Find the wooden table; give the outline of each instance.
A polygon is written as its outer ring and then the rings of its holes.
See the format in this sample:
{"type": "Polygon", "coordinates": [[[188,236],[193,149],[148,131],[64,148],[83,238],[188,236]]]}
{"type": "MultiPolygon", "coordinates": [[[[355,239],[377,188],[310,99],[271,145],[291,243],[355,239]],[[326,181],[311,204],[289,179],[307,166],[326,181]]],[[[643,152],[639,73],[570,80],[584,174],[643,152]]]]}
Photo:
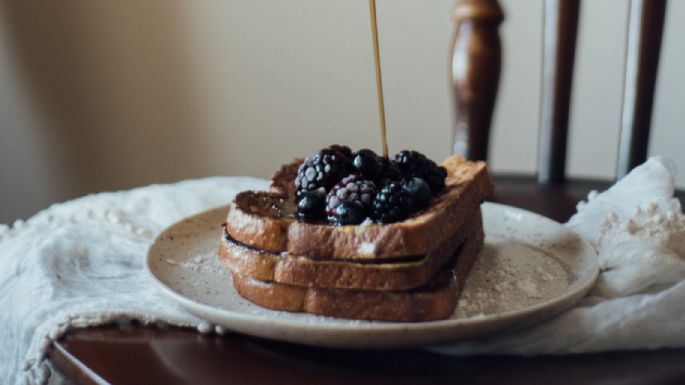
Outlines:
{"type": "MultiPolygon", "coordinates": [[[[505,356],[447,357],[422,350],[362,351],[316,348],[259,339],[238,334],[217,335],[200,335],[195,331],[175,328],[161,329],[139,325],[125,328],[111,325],[73,331],[55,343],[49,357],[54,367],[75,384],[226,384],[346,384],[509,384],[685,384],[685,349],[609,353],[566,356],[516,357],[505,356]]],[[[537,186],[530,177],[498,177],[496,191],[490,200],[522,207],[564,222],[575,210],[575,203],[584,198],[589,190],[606,188],[606,183],[584,181],[552,186],[537,186]]],[[[685,193],[679,191],[677,195],[685,203],[685,193]]]]}

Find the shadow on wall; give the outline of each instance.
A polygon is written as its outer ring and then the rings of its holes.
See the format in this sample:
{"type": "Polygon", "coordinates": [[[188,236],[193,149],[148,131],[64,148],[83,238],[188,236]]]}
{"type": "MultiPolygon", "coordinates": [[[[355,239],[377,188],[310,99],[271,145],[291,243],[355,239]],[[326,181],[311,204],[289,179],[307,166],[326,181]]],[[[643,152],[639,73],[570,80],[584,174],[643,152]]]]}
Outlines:
{"type": "Polygon", "coordinates": [[[133,186],[199,176],[203,173],[203,163],[197,155],[202,153],[193,130],[201,124],[196,106],[189,58],[185,49],[189,43],[183,28],[182,3],[161,1],[146,2],[122,1],[94,2],[80,1],[37,2],[6,1],[1,3],[5,29],[23,76],[33,98],[47,117],[47,124],[39,129],[53,139],[61,179],[66,185],[57,189],[73,197],[96,191],[128,188],[133,186]]]}

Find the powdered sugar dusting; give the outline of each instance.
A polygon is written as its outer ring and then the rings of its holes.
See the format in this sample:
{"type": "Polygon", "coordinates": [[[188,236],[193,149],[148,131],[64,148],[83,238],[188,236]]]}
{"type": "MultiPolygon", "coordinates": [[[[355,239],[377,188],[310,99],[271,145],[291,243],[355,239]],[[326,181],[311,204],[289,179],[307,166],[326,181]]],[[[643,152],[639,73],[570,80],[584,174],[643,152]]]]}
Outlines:
{"type": "MultiPolygon", "coordinates": [[[[509,209],[484,209],[485,247],[467,279],[457,310],[446,323],[435,323],[436,328],[442,330],[440,325],[451,325],[448,332],[461,336],[482,333],[488,328],[471,326],[475,320],[493,330],[509,325],[531,322],[531,318],[506,316],[509,311],[525,311],[548,300],[552,301],[595,278],[596,266],[594,251],[571,232],[543,218],[509,209]]],[[[200,306],[202,310],[192,310],[229,329],[270,338],[332,346],[400,346],[411,338],[427,343],[441,339],[439,335],[412,329],[414,324],[392,323],[341,319],[310,314],[276,311],[260,307],[239,295],[234,289],[229,271],[220,262],[218,255],[221,232],[217,225],[222,218],[216,212],[214,217],[200,218],[171,229],[168,237],[156,247],[150,267],[151,271],[170,290],[200,306]],[[373,333],[377,327],[407,331],[388,340],[373,333]]],[[[360,245],[360,252],[370,253],[377,245],[371,242],[360,245]]],[[[552,309],[562,309],[563,302],[559,301],[552,309]]]]}
{"type": "Polygon", "coordinates": [[[551,299],[564,291],[571,282],[571,274],[564,265],[549,255],[540,250],[524,244],[509,241],[486,244],[466,283],[455,314],[456,318],[467,318],[499,313],[520,309],[541,301],[551,299]]]}
{"type": "MultiPolygon", "coordinates": [[[[557,239],[557,244],[549,244],[540,233],[533,233],[527,243],[511,239],[521,237],[509,224],[522,221],[521,213],[516,212],[491,227],[485,245],[465,284],[453,319],[476,319],[519,309],[553,298],[563,292],[573,280],[569,267],[545,250],[552,248],[558,250],[569,250],[574,248],[579,239],[575,237],[557,239]]],[[[308,314],[274,311],[260,307],[243,298],[233,289],[230,274],[218,259],[218,247],[220,232],[215,228],[210,231],[201,230],[195,238],[178,236],[171,237],[163,260],[176,278],[175,286],[185,295],[217,308],[230,310],[270,319],[297,320],[308,324],[325,323],[341,323],[347,326],[369,324],[369,321],[342,320],[308,314]]],[[[363,242],[358,249],[359,253],[365,255],[373,254],[376,244],[372,242],[363,242]]]]}
{"type": "Polygon", "coordinates": [[[210,273],[218,273],[222,271],[223,267],[218,263],[215,252],[211,253],[208,253],[196,255],[189,259],[179,264],[181,267],[195,271],[199,272],[210,273]]]}
{"type": "Polygon", "coordinates": [[[358,251],[359,255],[364,256],[370,256],[374,255],[375,249],[375,243],[369,242],[364,242],[362,243],[361,243],[358,249],[358,251]]]}

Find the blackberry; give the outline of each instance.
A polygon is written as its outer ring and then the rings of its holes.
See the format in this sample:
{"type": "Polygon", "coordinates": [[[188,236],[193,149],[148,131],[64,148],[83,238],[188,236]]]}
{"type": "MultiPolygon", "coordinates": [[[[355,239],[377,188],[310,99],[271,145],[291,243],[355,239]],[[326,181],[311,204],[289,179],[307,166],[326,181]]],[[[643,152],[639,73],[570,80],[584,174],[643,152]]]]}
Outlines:
{"type": "Polygon", "coordinates": [[[379,157],[381,168],[380,174],[376,181],[377,181],[377,185],[381,186],[391,183],[389,182],[400,180],[402,176],[400,169],[390,160],[384,157],[379,157]]]}
{"type": "Polygon", "coordinates": [[[351,159],[353,154],[352,153],[351,149],[347,146],[334,144],[334,145],[329,146],[327,149],[338,152],[345,156],[346,157],[351,159]]]}
{"type": "Polygon", "coordinates": [[[403,150],[394,157],[392,161],[399,169],[405,178],[417,177],[422,179],[427,182],[433,195],[440,193],[444,189],[445,185],[444,181],[447,175],[446,169],[438,165],[424,155],[416,151],[403,150]]]}
{"type": "Polygon", "coordinates": [[[344,178],[329,190],[326,199],[326,212],[329,217],[333,217],[336,208],[344,202],[357,202],[361,204],[364,212],[370,212],[372,207],[372,203],[377,191],[376,185],[371,181],[360,175],[356,174],[351,174],[344,178]]]}
{"type": "Polygon", "coordinates": [[[394,181],[383,187],[377,194],[373,202],[373,209],[372,218],[377,221],[383,223],[389,223],[399,221],[408,217],[414,209],[414,200],[408,191],[404,187],[402,182],[394,181]]]}
{"type": "Polygon", "coordinates": [[[308,156],[300,166],[295,181],[297,195],[300,196],[304,193],[322,188],[326,191],[344,176],[350,173],[351,169],[351,152],[348,147],[344,146],[333,145],[333,146],[320,150],[318,153],[308,156]]]}

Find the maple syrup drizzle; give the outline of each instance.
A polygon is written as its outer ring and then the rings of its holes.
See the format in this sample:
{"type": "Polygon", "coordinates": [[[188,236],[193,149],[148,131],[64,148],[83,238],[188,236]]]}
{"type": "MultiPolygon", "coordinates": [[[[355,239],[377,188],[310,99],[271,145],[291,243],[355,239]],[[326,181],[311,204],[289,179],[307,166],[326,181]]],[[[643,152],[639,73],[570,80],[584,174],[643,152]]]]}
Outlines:
{"type": "Polygon", "coordinates": [[[376,0],[369,0],[370,13],[374,55],[375,69],[379,112],[380,118],[380,125],[382,144],[383,156],[388,159],[388,150],[386,128],[386,124],[382,81],[380,60],[379,51],[378,35],[376,11],[376,0]]]}

